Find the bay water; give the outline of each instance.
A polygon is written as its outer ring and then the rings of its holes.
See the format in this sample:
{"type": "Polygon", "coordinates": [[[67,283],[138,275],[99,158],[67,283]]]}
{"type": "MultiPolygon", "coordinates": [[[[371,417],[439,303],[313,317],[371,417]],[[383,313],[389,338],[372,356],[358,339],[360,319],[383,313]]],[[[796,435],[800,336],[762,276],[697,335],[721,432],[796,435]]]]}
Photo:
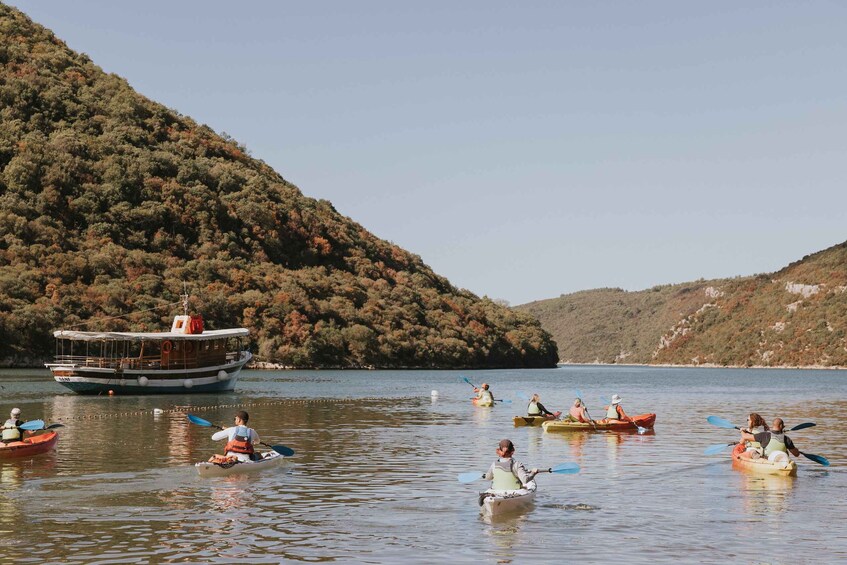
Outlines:
{"type": "Polygon", "coordinates": [[[170,396],[77,396],[54,382],[46,370],[0,370],[0,417],[17,405],[25,418],[64,424],[56,451],[28,459],[0,461],[0,563],[275,563],[291,561],[385,563],[480,562],[515,563],[560,561],[591,563],[624,560],[628,563],[815,563],[847,561],[847,431],[840,418],[847,408],[847,371],[567,366],[548,370],[456,371],[244,371],[234,394],[170,396]],[[789,434],[801,451],[826,456],[833,464],[827,468],[801,457],[797,478],[763,477],[732,469],[729,453],[703,456],[704,447],[737,439],[738,432],[708,425],[705,417],[715,414],[742,426],[749,412],[786,419],[787,427],[809,421],[818,426],[789,434]],[[502,437],[514,441],[518,459],[531,468],[574,462],[582,466],[579,475],[539,475],[536,503],[528,512],[490,521],[480,516],[476,497],[487,483],[459,484],[457,473],[486,470],[502,437]],[[240,408],[250,412],[250,423],[265,442],[293,447],[297,454],[279,468],[251,476],[203,479],[193,467],[223,447],[209,438],[214,430],[188,423],[187,412],[226,427],[240,408]],[[601,402],[618,393],[628,414],[658,413],[652,433],[545,433],[541,428],[513,427],[512,417],[526,413],[525,395],[538,392],[547,408],[566,411],[579,389],[595,419],[603,416],[601,402]],[[500,402],[493,408],[475,408],[469,401],[472,391],[462,377],[478,384],[486,381],[500,402]]]}

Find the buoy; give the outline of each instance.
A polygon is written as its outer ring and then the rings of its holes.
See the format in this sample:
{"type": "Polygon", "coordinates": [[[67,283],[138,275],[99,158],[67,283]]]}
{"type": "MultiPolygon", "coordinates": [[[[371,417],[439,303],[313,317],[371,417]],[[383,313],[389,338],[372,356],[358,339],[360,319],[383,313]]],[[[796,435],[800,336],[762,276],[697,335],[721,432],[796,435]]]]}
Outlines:
{"type": "Polygon", "coordinates": [[[144,376],[140,376],[142,377],[138,377],[138,384],[141,386],[147,386],[148,382],[148,378],[144,376]]]}
{"type": "Polygon", "coordinates": [[[162,409],[158,408],[154,408],[153,410],[153,414],[156,415],[160,415],[164,413],[164,412],[162,409]]]}
{"type": "Polygon", "coordinates": [[[223,370],[220,370],[217,374],[217,379],[220,381],[226,380],[229,376],[227,372],[223,370]]]}
{"type": "Polygon", "coordinates": [[[108,392],[109,397],[114,395],[114,391],[110,389],[108,392]]]}
{"type": "Polygon", "coordinates": [[[121,380],[120,378],[119,385],[122,387],[126,386],[126,380],[122,378],[121,380]]]}
{"type": "Polygon", "coordinates": [[[183,386],[186,388],[192,388],[194,383],[192,379],[185,379],[183,382],[183,386]]]}
{"type": "Polygon", "coordinates": [[[439,394],[437,390],[432,390],[431,395],[432,398],[436,398],[440,395],[439,394]]]}

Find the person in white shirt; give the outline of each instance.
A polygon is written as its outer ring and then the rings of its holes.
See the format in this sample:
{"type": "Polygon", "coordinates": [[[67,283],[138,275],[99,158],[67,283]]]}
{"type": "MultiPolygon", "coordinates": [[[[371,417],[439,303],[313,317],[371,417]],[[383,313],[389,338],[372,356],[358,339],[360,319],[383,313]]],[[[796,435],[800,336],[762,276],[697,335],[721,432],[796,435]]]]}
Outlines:
{"type": "Polygon", "coordinates": [[[249,419],[249,414],[244,411],[238,411],[234,418],[235,425],[217,432],[212,435],[212,439],[216,441],[227,439],[227,443],[224,449],[225,456],[232,456],[243,462],[252,460],[255,452],[254,445],[260,443],[259,437],[255,430],[246,426],[249,419]]]}

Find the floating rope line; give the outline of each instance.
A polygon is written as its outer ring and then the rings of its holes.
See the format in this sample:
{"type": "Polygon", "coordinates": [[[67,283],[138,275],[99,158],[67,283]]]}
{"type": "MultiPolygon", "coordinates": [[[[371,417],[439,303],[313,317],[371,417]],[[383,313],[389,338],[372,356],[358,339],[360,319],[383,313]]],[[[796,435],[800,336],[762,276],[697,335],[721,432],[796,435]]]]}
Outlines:
{"type": "Polygon", "coordinates": [[[386,400],[399,401],[407,401],[416,399],[417,397],[396,398],[374,397],[365,397],[361,398],[336,398],[314,399],[289,399],[280,401],[260,402],[249,402],[230,404],[207,405],[193,406],[181,405],[165,409],[154,408],[108,413],[101,413],[52,419],[58,422],[64,422],[80,420],[93,420],[117,418],[142,415],[183,414],[191,412],[214,410],[228,408],[275,406],[287,404],[334,404],[357,401],[382,401],[386,400]]]}

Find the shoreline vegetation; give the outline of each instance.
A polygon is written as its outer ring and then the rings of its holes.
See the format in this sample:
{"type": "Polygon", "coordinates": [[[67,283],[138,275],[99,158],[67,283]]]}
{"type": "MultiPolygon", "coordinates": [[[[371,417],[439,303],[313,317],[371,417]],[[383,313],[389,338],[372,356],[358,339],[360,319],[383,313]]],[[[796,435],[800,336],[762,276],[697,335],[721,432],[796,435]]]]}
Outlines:
{"type": "Polygon", "coordinates": [[[783,365],[779,366],[765,365],[725,365],[704,363],[696,364],[651,363],[640,364],[634,363],[614,363],[592,362],[558,362],[557,367],[572,366],[603,366],[669,368],[702,368],[713,369],[717,368],[730,369],[768,369],[791,370],[847,370],[847,366],[806,365],[800,366],[795,366],[783,365]]]}

